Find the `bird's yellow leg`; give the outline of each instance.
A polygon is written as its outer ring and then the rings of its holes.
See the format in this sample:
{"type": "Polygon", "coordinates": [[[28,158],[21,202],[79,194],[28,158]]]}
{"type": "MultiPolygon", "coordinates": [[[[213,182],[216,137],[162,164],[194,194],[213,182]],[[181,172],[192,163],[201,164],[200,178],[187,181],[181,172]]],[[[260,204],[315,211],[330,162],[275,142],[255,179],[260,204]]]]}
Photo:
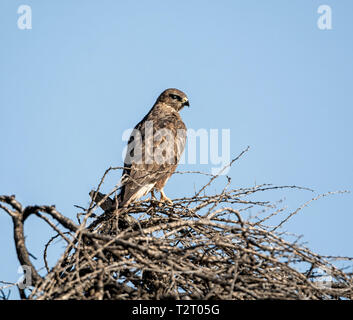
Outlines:
{"type": "Polygon", "coordinates": [[[148,201],[153,202],[151,201],[156,201],[157,199],[154,193],[154,189],[153,188],[150,192],[151,196],[150,198],[146,199],[146,203],[148,201]]]}
{"type": "Polygon", "coordinates": [[[173,204],[172,200],[167,197],[164,192],[162,188],[160,191],[161,196],[160,199],[161,202],[165,202],[169,204],[169,205],[173,205],[173,204]]]}

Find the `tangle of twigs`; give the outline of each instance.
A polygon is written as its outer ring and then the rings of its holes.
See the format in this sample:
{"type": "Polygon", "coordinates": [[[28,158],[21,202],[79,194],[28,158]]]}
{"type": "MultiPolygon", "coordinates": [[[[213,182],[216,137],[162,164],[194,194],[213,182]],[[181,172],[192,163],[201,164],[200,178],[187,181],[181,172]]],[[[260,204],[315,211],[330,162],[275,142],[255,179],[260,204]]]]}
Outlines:
{"type": "MultiPolygon", "coordinates": [[[[299,212],[312,201],[331,193],[317,196],[297,209],[288,213],[275,227],[266,224],[273,216],[284,215],[285,210],[270,202],[255,200],[256,194],[281,189],[306,189],[295,186],[258,185],[253,187],[232,189],[230,177],[221,193],[210,195],[205,194],[208,187],[218,176],[211,176],[210,181],[191,197],[175,199],[173,206],[154,201],[136,202],[121,212],[114,207],[114,199],[110,198],[118,188],[106,195],[100,193],[99,189],[109,172],[121,168],[109,168],[105,173],[96,191],[91,193],[92,201],[82,214],[83,219],[77,224],[63,215],[53,206],[32,206],[23,208],[14,196],[0,196],[0,208],[12,216],[17,255],[21,265],[31,266],[32,286],[26,289],[20,289],[21,297],[25,299],[242,299],[353,299],[353,277],[334,265],[334,260],[349,260],[353,258],[321,256],[298,244],[298,237],[291,241],[285,233],[280,231],[285,222],[299,212]],[[46,274],[41,276],[31,262],[22,228],[26,219],[31,213],[44,220],[56,233],[45,246],[43,258],[46,274]],[[66,248],[55,265],[50,268],[46,259],[47,251],[54,239],[61,239],[67,243],[66,248]],[[259,208],[267,214],[248,217],[247,212],[259,208]],[[99,216],[96,212],[99,206],[105,211],[99,216]]],[[[0,286],[0,292],[4,299],[6,295],[0,286]]]]}

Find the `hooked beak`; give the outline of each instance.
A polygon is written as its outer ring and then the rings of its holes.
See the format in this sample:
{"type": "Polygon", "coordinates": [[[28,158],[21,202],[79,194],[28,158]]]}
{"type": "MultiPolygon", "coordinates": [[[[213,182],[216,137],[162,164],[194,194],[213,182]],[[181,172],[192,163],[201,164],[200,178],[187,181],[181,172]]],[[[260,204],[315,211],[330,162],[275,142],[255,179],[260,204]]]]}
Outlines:
{"type": "Polygon", "coordinates": [[[190,107],[189,102],[190,101],[186,98],[184,98],[183,102],[183,106],[187,106],[190,107]]]}

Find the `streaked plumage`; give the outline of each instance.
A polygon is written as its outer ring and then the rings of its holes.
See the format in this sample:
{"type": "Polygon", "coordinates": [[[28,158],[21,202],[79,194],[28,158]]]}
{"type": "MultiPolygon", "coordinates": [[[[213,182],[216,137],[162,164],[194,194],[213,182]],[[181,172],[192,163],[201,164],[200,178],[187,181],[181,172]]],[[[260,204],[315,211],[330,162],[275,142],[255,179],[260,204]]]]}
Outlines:
{"type": "Polygon", "coordinates": [[[189,102],[187,96],[181,91],[177,89],[167,89],[159,96],[154,105],[142,121],[137,124],[129,139],[122,180],[123,184],[119,198],[119,207],[124,207],[128,205],[132,202],[151,192],[154,198],[153,190],[155,189],[161,193],[161,201],[172,202],[164,194],[163,189],[166,183],[175,170],[177,166],[185,146],[186,138],[186,127],[181,118],[178,112],[185,106],[189,106],[189,102]],[[140,157],[137,156],[140,151],[140,157]]]}

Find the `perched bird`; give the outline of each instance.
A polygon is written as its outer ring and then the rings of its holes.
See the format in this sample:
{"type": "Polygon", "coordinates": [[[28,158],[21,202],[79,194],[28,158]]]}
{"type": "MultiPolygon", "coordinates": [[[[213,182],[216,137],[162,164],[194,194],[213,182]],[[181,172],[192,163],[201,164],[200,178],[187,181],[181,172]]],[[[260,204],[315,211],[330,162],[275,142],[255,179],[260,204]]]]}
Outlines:
{"type": "Polygon", "coordinates": [[[165,194],[163,190],[166,183],[175,170],[177,166],[186,143],[186,127],[181,118],[179,113],[185,106],[189,106],[189,101],[185,93],[177,89],[171,88],[161,93],[152,108],[144,118],[136,126],[132,132],[129,140],[124,163],[124,169],[121,181],[122,185],[120,194],[118,196],[118,207],[125,207],[134,201],[146,195],[151,192],[152,199],[155,199],[154,190],[160,191],[160,201],[172,204],[172,202],[165,194]]]}

